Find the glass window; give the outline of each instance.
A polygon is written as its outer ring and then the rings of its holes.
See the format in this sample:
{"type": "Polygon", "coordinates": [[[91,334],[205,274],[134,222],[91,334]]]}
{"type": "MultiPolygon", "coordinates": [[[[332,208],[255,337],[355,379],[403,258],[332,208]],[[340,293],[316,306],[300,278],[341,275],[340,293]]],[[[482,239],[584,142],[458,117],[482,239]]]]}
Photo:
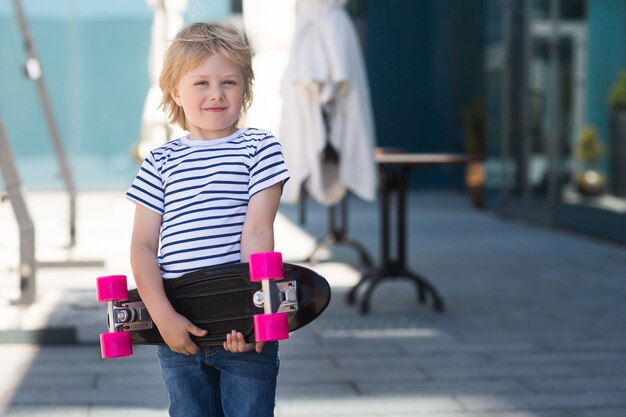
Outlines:
{"type": "Polygon", "coordinates": [[[532,5],[532,17],[536,19],[549,19],[551,16],[551,3],[555,2],[558,6],[559,16],[562,20],[581,20],[585,19],[586,13],[586,0],[533,0],[532,5]]]}

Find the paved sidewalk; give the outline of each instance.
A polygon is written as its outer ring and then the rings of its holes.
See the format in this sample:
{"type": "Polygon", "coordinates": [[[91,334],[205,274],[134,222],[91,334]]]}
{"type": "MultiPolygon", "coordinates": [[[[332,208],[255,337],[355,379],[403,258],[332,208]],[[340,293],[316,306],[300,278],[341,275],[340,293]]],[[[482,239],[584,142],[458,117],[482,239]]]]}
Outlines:
{"type": "MultiPolygon", "coordinates": [[[[428,305],[417,305],[415,290],[408,281],[396,280],[382,284],[375,292],[369,316],[359,316],[356,308],[345,304],[346,290],[357,281],[362,268],[350,247],[338,245],[315,268],[330,280],[334,291],[331,305],[322,317],[281,344],[281,368],[276,413],[279,417],[303,416],[554,417],[625,417],[626,409],[626,248],[499,218],[493,214],[474,210],[465,195],[414,192],[410,196],[408,230],[411,267],[428,277],[446,300],[446,313],[437,315],[428,305]]],[[[17,294],[18,235],[9,203],[0,204],[0,367],[0,416],[108,416],[113,413],[130,417],[167,416],[154,347],[138,347],[134,357],[105,361],[99,358],[97,334],[104,331],[104,307],[95,303],[94,279],[97,275],[130,272],[127,256],[132,209],[119,192],[79,193],[77,248],[66,250],[66,203],[60,193],[29,193],[28,200],[35,220],[39,261],[103,259],[105,268],[41,268],[38,272],[38,303],[23,310],[9,303],[17,294]],[[68,344],[48,345],[17,343],[38,337],[54,338],[68,344]]],[[[327,229],[326,210],[310,202],[306,227],[297,226],[297,206],[284,206],[277,222],[277,247],[290,262],[304,259],[327,229]]],[[[375,205],[351,199],[349,233],[378,258],[378,211],[375,205]]]]}

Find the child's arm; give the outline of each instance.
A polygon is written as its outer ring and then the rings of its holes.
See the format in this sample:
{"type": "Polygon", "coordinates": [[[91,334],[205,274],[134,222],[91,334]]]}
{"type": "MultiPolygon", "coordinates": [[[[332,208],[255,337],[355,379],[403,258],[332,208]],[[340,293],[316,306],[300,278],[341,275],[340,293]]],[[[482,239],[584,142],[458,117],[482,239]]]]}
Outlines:
{"type": "Polygon", "coordinates": [[[261,252],[269,252],[274,250],[274,222],[280,201],[281,191],[281,184],[279,183],[261,191],[250,198],[244,222],[241,243],[241,262],[247,262],[250,254],[261,252]]]}
{"type": "Polygon", "coordinates": [[[171,305],[165,294],[160,270],[157,260],[158,244],[162,216],[137,203],[135,213],[133,231],[131,241],[131,264],[137,287],[143,301],[166,343],[173,351],[184,354],[195,354],[198,348],[189,337],[189,333],[198,336],[206,335],[206,331],[194,325],[188,320],[176,312],[171,305]]]}
{"type": "MultiPolygon", "coordinates": [[[[257,193],[250,198],[244,222],[241,243],[241,262],[247,262],[250,254],[261,252],[269,252],[274,250],[274,232],[273,225],[280,201],[281,191],[282,184],[278,183],[257,193]]],[[[234,331],[227,336],[227,340],[224,344],[224,349],[234,352],[244,352],[255,348],[258,353],[262,350],[264,343],[260,342],[256,343],[246,343],[242,334],[234,331]]]]}

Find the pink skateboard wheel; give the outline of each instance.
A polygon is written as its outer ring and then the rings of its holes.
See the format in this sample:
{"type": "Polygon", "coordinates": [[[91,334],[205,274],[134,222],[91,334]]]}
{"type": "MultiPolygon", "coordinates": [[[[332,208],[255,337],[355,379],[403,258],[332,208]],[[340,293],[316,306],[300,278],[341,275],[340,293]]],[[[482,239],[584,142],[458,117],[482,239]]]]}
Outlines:
{"type": "Polygon", "coordinates": [[[275,313],[273,314],[262,314],[254,316],[255,340],[259,342],[284,340],[289,338],[288,319],[288,313],[275,313]]]}
{"type": "Polygon", "coordinates": [[[267,252],[263,253],[257,253],[249,255],[249,262],[250,280],[254,282],[266,279],[271,279],[278,280],[283,279],[284,275],[283,269],[282,256],[281,252],[267,252]]]}
{"type": "Polygon", "coordinates": [[[112,332],[110,333],[106,333],[100,334],[101,351],[102,359],[129,356],[133,355],[132,340],[132,336],[130,332],[112,332]]]}
{"type": "Polygon", "coordinates": [[[109,276],[97,277],[97,302],[104,302],[118,300],[124,300],[128,299],[128,290],[126,276],[124,275],[113,275],[109,276]]]}

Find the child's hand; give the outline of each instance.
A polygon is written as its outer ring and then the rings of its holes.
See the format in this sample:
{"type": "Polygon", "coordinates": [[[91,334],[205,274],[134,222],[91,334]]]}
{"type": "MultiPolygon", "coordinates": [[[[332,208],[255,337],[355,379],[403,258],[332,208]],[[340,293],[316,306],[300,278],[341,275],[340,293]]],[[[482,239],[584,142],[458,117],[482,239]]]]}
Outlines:
{"type": "Polygon", "coordinates": [[[192,355],[198,353],[198,346],[190,339],[190,334],[198,337],[205,336],[207,331],[196,326],[183,316],[178,314],[169,319],[165,324],[161,323],[158,327],[161,334],[164,340],[171,350],[178,353],[188,355],[192,355]]]}
{"type": "Polygon", "coordinates": [[[223,345],[224,349],[231,352],[245,352],[254,349],[259,353],[261,352],[265,343],[263,342],[250,343],[246,343],[243,335],[241,332],[237,332],[234,330],[229,334],[227,334],[227,338],[223,345]]]}

